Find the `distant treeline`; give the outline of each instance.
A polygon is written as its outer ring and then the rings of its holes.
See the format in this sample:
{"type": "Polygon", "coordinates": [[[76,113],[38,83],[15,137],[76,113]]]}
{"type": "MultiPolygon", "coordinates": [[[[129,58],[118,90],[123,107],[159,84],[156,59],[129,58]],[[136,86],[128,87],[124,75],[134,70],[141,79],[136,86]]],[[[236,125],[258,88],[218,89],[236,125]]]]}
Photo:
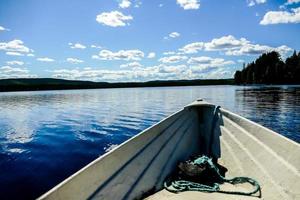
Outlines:
{"type": "Polygon", "coordinates": [[[23,91],[46,90],[54,90],[77,89],[85,89],[108,88],[116,88],[139,87],[150,87],[173,86],[184,86],[207,85],[227,85],[234,84],[234,79],[211,79],[203,80],[199,79],[195,80],[173,80],[163,81],[157,80],[159,81],[139,82],[125,82],[113,83],[103,82],[81,81],[77,81],[60,79],[44,78],[21,78],[19,79],[0,79],[0,92],[11,91],[23,91]]]}
{"type": "Polygon", "coordinates": [[[242,71],[236,71],[234,78],[236,84],[300,84],[300,52],[294,51],[293,55],[289,57],[285,61],[282,61],[279,53],[275,51],[270,52],[262,54],[260,57],[253,62],[249,63],[242,71]]]}

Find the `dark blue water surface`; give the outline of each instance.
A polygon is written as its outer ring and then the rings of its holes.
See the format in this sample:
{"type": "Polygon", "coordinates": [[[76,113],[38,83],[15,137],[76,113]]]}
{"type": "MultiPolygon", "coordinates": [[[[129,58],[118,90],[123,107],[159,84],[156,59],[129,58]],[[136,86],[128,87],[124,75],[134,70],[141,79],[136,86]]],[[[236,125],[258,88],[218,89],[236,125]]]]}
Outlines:
{"type": "Polygon", "coordinates": [[[196,86],[192,87],[131,88],[127,89],[110,89],[22,92],[0,93],[0,199],[31,199],[36,198],[93,160],[144,129],[150,126],[189,103],[198,98],[203,98],[208,101],[212,102],[270,128],[295,141],[300,143],[300,86],[253,86],[249,87],[237,86],[196,86]]]}

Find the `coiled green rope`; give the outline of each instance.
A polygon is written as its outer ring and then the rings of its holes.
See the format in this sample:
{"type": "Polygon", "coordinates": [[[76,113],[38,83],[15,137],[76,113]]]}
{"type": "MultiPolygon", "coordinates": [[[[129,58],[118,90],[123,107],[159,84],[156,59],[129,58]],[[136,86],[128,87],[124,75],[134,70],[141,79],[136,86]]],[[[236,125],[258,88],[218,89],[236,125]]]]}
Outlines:
{"type": "Polygon", "coordinates": [[[218,183],[213,183],[213,186],[211,186],[194,182],[185,180],[173,180],[170,184],[165,181],[164,183],[164,187],[169,191],[175,193],[186,191],[191,191],[212,192],[216,192],[230,194],[243,195],[247,195],[249,196],[258,192],[260,197],[260,191],[261,189],[259,183],[255,180],[251,178],[247,177],[236,177],[231,179],[227,179],[220,174],[219,170],[215,164],[213,163],[212,159],[207,157],[208,156],[202,156],[193,161],[193,164],[198,165],[208,165],[210,169],[211,169],[216,172],[216,173],[219,177],[221,181],[229,183],[234,185],[237,184],[248,183],[254,186],[254,190],[249,192],[235,191],[228,191],[220,190],[220,184],[218,183]]]}

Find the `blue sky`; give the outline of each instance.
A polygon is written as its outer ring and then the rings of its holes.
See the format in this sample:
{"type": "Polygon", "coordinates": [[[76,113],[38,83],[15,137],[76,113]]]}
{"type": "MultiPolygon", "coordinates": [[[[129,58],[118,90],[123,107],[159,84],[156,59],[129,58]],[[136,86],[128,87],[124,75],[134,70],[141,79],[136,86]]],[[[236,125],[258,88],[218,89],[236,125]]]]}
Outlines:
{"type": "Polygon", "coordinates": [[[50,77],[70,79],[117,82],[115,81],[144,81],[162,79],[231,78],[237,69],[241,69],[244,62],[251,62],[262,53],[274,50],[280,51],[283,59],[289,55],[295,50],[300,50],[300,0],[228,0],[224,1],[216,0],[114,0],[91,0],[87,1],[79,0],[0,0],[0,78],[31,77],[50,77]]]}

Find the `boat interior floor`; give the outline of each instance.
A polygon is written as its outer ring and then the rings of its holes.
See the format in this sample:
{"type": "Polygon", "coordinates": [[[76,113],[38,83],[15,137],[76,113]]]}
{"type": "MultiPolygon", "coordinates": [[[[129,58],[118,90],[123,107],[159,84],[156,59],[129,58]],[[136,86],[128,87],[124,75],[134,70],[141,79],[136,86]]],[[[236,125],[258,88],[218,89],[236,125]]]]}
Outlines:
{"type": "MultiPolygon", "coordinates": [[[[224,199],[229,200],[245,200],[252,199],[250,200],[258,199],[262,199],[259,193],[259,192],[251,196],[239,195],[229,194],[214,192],[210,193],[208,192],[188,191],[176,193],[169,192],[168,190],[164,189],[161,190],[145,198],[145,200],[183,200],[181,199],[188,200],[224,200],[224,199]]],[[[247,183],[234,185],[228,183],[224,183],[220,185],[220,189],[224,191],[233,191],[248,192],[252,190],[253,190],[253,186],[247,183]]],[[[227,174],[226,172],[226,177],[231,177],[235,176],[232,173],[228,172],[227,174]]],[[[224,163],[221,158],[218,162],[223,167],[224,163]]]]}

